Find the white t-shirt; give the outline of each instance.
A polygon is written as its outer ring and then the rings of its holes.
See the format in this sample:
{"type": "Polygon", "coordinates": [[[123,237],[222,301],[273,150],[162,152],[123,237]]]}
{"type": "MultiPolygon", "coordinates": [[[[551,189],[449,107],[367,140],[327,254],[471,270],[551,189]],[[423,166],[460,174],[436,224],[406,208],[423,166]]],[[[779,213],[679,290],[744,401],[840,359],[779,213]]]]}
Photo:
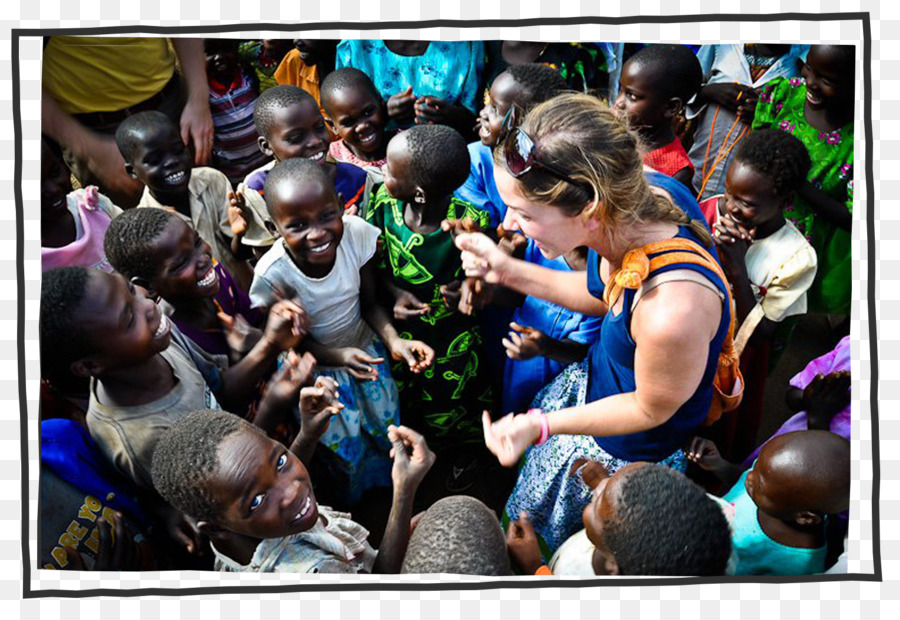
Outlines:
{"type": "Polygon", "coordinates": [[[276,290],[296,293],[310,318],[310,336],[326,347],[366,347],[371,341],[374,334],[362,318],[360,304],[360,270],[375,254],[379,229],[356,216],[343,215],[344,230],[332,271],[322,278],[313,278],[306,275],[293,262],[282,239],[278,240],[257,263],[249,295],[254,306],[269,307],[277,301],[276,290]]]}

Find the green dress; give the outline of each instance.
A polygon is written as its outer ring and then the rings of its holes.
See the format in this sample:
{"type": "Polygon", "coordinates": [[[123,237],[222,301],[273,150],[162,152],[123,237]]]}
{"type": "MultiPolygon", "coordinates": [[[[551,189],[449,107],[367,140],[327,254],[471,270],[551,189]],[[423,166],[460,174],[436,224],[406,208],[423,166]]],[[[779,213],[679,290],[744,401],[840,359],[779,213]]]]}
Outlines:
{"type": "MultiPolygon", "coordinates": [[[[464,278],[459,249],[455,248],[451,234],[439,229],[426,235],[413,232],[404,222],[404,203],[391,197],[382,186],[367,210],[366,219],[382,231],[379,241],[379,272],[396,286],[412,293],[431,308],[427,314],[405,321],[396,321],[396,327],[402,338],[422,340],[435,350],[434,364],[421,374],[412,374],[404,363],[395,363],[391,370],[400,392],[401,422],[424,433],[430,446],[439,451],[455,445],[483,442],[481,412],[492,408],[493,398],[489,379],[483,367],[481,348],[482,340],[476,317],[464,315],[445,306],[440,293],[441,286],[464,278]]],[[[446,219],[453,220],[469,217],[486,230],[491,226],[488,212],[452,196],[446,219]]]]}
{"type": "MultiPolygon", "coordinates": [[[[854,131],[853,122],[835,131],[827,132],[811,127],[805,119],[806,85],[802,78],[779,78],[768,83],[760,94],[752,128],[777,128],[790,133],[803,142],[809,153],[812,164],[807,180],[834,199],[845,203],[848,211],[852,212],[853,187],[853,145],[854,131]]],[[[816,217],[811,207],[798,197],[792,206],[785,209],[785,214],[807,238],[816,250],[818,259],[818,274],[808,294],[809,312],[848,315],[850,311],[852,265],[851,260],[850,232],[841,229],[821,217],[816,217]]]]}

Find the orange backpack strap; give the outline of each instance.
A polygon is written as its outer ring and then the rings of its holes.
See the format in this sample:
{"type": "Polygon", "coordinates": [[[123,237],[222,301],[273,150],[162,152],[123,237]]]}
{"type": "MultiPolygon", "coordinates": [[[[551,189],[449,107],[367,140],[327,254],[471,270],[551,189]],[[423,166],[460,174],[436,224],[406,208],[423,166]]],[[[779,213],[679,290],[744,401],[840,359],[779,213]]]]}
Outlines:
{"type": "Polygon", "coordinates": [[[624,289],[638,290],[655,270],[675,264],[692,264],[703,267],[716,274],[722,281],[730,314],[730,319],[719,357],[716,377],[714,383],[714,398],[706,421],[707,425],[716,421],[722,413],[736,409],[742,399],[743,379],[739,367],[740,352],[734,346],[735,311],[729,283],[719,263],[699,243],[683,238],[672,238],[629,251],[623,259],[621,268],[612,273],[604,290],[604,301],[610,309],[624,289]]]}

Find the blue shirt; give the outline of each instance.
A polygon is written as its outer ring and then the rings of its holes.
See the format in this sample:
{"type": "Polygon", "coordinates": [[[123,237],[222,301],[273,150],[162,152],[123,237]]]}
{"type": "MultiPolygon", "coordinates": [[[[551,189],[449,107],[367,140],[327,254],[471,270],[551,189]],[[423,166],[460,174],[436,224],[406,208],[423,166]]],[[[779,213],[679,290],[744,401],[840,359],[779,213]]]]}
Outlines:
{"type": "MultiPolygon", "coordinates": [[[[520,325],[534,328],[557,340],[569,339],[584,344],[590,344],[598,337],[603,318],[585,315],[533,296],[526,296],[522,305],[515,311],[512,320],[520,325]]],[[[528,408],[537,392],[547,384],[564,369],[566,363],[540,356],[526,360],[507,359],[505,368],[502,399],[502,412],[522,412],[528,408]]],[[[563,257],[548,259],[543,256],[533,240],[529,240],[523,259],[528,262],[559,271],[573,272],[563,257]]]]}
{"type": "Polygon", "coordinates": [[[499,194],[494,177],[494,165],[491,147],[485,145],[480,142],[473,142],[468,145],[470,160],[470,173],[464,184],[456,190],[455,195],[468,202],[487,211],[491,217],[491,223],[494,230],[503,221],[507,208],[499,194]]]}
{"type": "MultiPolygon", "coordinates": [[[[719,354],[730,322],[730,308],[723,304],[723,313],[715,337],[710,343],[707,361],[703,376],[694,394],[663,424],[646,431],[624,435],[594,438],[601,447],[612,456],[629,461],[661,461],[679,449],[706,417],[709,410],[719,354]]],[[[609,396],[636,391],[634,360],[636,346],[630,332],[631,306],[636,290],[624,289],[623,294],[623,308],[617,317],[610,311],[604,317],[599,338],[593,344],[589,353],[589,370],[586,402],[593,402],[609,396]]],[[[647,173],[649,183],[669,192],[678,206],[692,218],[705,222],[695,199],[681,183],[660,173],[647,173]]],[[[588,253],[588,290],[597,298],[602,299],[605,286],[600,277],[599,267],[600,258],[593,250],[588,253]]],[[[654,271],[658,273],[678,269],[691,269],[704,275],[727,297],[727,284],[711,271],[701,266],[690,264],[674,264],[654,271]]],[[[681,226],[676,236],[697,241],[689,227],[681,226]]],[[[674,359],[670,363],[677,364],[680,360],[674,359]]]]}
{"type": "Polygon", "coordinates": [[[733,504],[735,512],[732,528],[732,544],[738,560],[735,575],[776,575],[783,576],[816,574],[824,571],[827,547],[811,548],[803,548],[791,547],[775,541],[766,535],[759,524],[757,506],[747,492],[745,484],[749,471],[748,469],[723,499],[733,504]]]}

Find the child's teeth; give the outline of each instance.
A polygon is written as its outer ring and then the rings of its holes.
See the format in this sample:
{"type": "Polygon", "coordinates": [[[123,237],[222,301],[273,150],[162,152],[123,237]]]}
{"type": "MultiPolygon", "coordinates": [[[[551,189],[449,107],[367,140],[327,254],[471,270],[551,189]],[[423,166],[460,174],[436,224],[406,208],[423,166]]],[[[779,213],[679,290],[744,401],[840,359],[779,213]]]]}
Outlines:
{"type": "Polygon", "coordinates": [[[160,323],[154,335],[156,337],[160,336],[166,332],[168,324],[168,318],[163,314],[160,318],[160,323]]]}
{"type": "Polygon", "coordinates": [[[209,271],[198,283],[199,286],[204,287],[211,286],[215,280],[216,277],[214,269],[211,268],[209,271]]]}

